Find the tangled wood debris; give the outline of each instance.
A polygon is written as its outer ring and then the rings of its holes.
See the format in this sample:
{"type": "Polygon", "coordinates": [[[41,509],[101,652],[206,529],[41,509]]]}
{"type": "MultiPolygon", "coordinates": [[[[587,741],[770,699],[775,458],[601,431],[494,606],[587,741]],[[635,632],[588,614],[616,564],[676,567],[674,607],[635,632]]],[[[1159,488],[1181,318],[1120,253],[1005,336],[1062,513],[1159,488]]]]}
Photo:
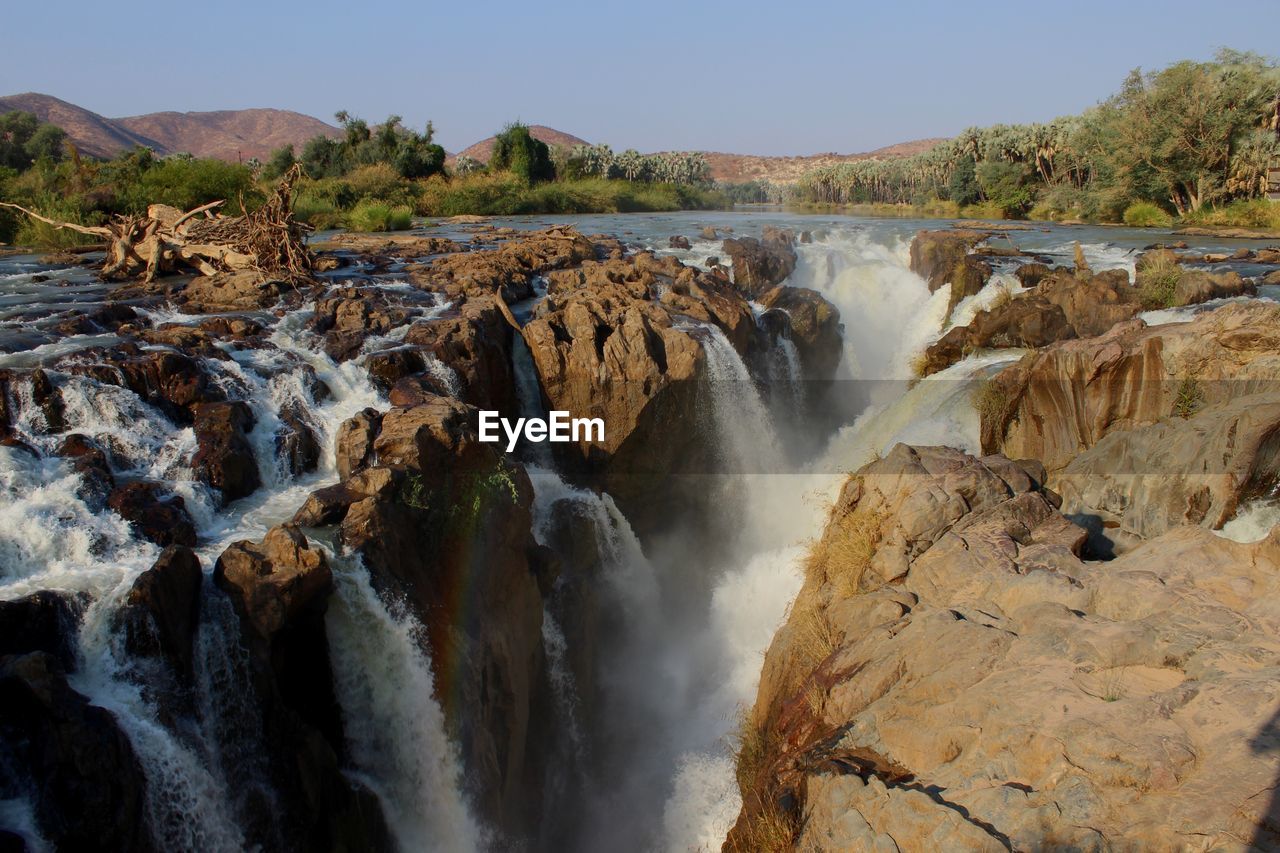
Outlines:
{"type": "Polygon", "coordinates": [[[159,273],[195,270],[202,274],[249,271],[277,281],[301,282],[310,278],[314,259],[305,244],[305,236],[310,227],[293,219],[292,186],[302,172],[297,165],[287,173],[263,205],[234,217],[215,212],[225,201],[215,201],[185,212],[166,205],[150,205],[145,216],[117,216],[105,226],[88,226],[52,220],[18,205],[0,202],[0,206],[12,208],[54,227],[105,239],[106,256],[101,271],[102,278],[120,280],[142,277],[148,283],[159,273]]]}

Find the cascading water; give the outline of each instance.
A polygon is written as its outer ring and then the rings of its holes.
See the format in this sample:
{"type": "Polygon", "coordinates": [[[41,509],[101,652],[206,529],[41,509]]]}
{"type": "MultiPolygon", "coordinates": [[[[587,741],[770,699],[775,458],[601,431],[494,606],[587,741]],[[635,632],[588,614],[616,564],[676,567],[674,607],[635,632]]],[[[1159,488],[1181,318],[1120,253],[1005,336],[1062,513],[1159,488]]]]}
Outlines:
{"type": "Polygon", "coordinates": [[[443,712],[435,699],[431,664],[420,636],[422,628],[408,613],[394,613],[373,590],[366,570],[356,559],[332,558],[336,590],[326,620],[337,697],[342,708],[344,730],[358,778],[379,796],[387,822],[401,851],[472,851],[482,849],[485,841],[461,794],[461,763],[455,746],[447,737],[443,712]]]}

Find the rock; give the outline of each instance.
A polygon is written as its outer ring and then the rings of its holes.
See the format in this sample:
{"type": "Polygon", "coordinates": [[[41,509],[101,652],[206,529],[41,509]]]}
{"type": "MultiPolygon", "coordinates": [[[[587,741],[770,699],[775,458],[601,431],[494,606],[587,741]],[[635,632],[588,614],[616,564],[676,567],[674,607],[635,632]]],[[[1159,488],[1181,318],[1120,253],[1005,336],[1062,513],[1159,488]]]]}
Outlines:
{"type": "Polygon", "coordinates": [[[1108,563],[1083,562],[1078,556],[1085,532],[1065,519],[1026,468],[1001,457],[975,458],[952,449],[899,446],[849,479],[807,564],[805,585],[770,647],[746,734],[757,747],[738,766],[745,807],[725,849],[747,849],[755,827],[772,818],[794,835],[796,849],[924,849],[961,843],[962,849],[1173,849],[1230,846],[1255,835],[1275,781],[1271,714],[1280,696],[1271,664],[1275,594],[1280,591],[1280,538],[1243,546],[1194,527],[1179,527],[1108,563]],[[1230,775],[1202,759],[1207,754],[1230,764],[1230,775]]]}
{"type": "Polygon", "coordinates": [[[303,613],[323,613],[332,583],[332,575],[323,553],[311,547],[296,527],[285,525],[270,529],[260,544],[242,540],[232,544],[219,557],[214,570],[214,582],[230,595],[238,610],[260,637],[271,637],[287,625],[304,618],[303,613]]]}
{"type": "Polygon", "coordinates": [[[75,669],[78,646],[77,638],[80,621],[86,602],[73,595],[47,590],[42,590],[18,599],[0,601],[0,657],[25,655],[35,652],[47,654],[66,672],[75,669]]]}
{"type": "Polygon", "coordinates": [[[390,468],[373,468],[358,472],[342,483],[319,489],[311,493],[304,504],[294,515],[291,523],[304,527],[320,527],[340,523],[351,505],[367,498],[389,498],[402,483],[390,468]]]}
{"type": "Polygon", "coordinates": [[[1280,285],[1280,269],[1267,274],[1262,278],[1261,283],[1265,285],[1280,285]]]}
{"type": "Polygon", "coordinates": [[[315,312],[310,323],[312,330],[325,336],[325,352],[338,361],[344,361],[357,356],[368,337],[385,335],[410,320],[410,312],[401,301],[379,288],[347,287],[336,289],[317,302],[315,312]]]}
{"type": "Polygon", "coordinates": [[[961,229],[936,230],[921,230],[914,236],[910,249],[910,269],[926,281],[931,293],[951,281],[956,267],[964,262],[967,255],[988,236],[983,232],[961,229]]]}
{"type": "Polygon", "coordinates": [[[1116,324],[1135,317],[1142,309],[1136,289],[1130,285],[1125,271],[1109,271],[1078,278],[1075,274],[1059,270],[1042,277],[1031,293],[1020,293],[990,309],[980,310],[968,326],[952,328],[925,352],[921,375],[928,375],[951,366],[973,351],[983,348],[1038,348],[1061,341],[1102,334],[1116,324]]]}
{"type": "Polygon", "coordinates": [[[829,380],[834,378],[843,352],[843,330],[838,309],[818,293],[809,289],[781,286],[765,292],[758,300],[763,307],[784,311],[789,320],[790,338],[795,344],[805,371],[805,378],[812,380],[829,380]]]}
{"type": "Polygon", "coordinates": [[[691,245],[687,237],[677,235],[669,238],[669,247],[675,249],[690,249],[691,245]]]}
{"type": "Polygon", "coordinates": [[[526,233],[491,250],[457,253],[438,258],[429,265],[409,265],[406,270],[412,280],[423,289],[444,293],[452,299],[498,293],[506,303],[511,303],[534,296],[530,280],[535,275],[575,266],[596,256],[595,244],[573,228],[555,227],[543,231],[526,233]]]}
{"type": "MultiPolygon", "coordinates": [[[[518,408],[511,352],[514,332],[496,298],[486,295],[472,298],[436,318],[415,323],[406,334],[406,343],[420,348],[438,363],[436,370],[428,372],[428,379],[444,394],[455,394],[461,400],[480,409],[497,411],[507,416],[514,416],[518,408]]],[[[429,369],[425,361],[416,373],[429,369]]]]}
{"type": "Polygon", "coordinates": [[[198,557],[184,545],[172,545],[165,549],[152,567],[138,576],[115,617],[124,630],[126,650],[133,656],[164,658],[174,670],[185,678],[190,678],[193,671],[193,653],[203,577],[198,557]]]}
{"type": "Polygon", "coordinates": [[[718,239],[719,235],[717,229],[711,226],[704,226],[700,231],[700,239],[711,241],[718,239]]]}
{"type": "Polygon", "coordinates": [[[728,238],[723,243],[723,252],[729,257],[733,267],[735,286],[751,299],[786,280],[794,270],[797,260],[794,235],[791,231],[765,226],[761,239],[749,238],[728,238]]]}
{"type": "Polygon", "coordinates": [[[374,481],[375,469],[368,469],[366,485],[345,481],[348,494],[331,505],[368,493],[348,506],[341,523],[341,541],[361,556],[376,589],[388,600],[402,601],[424,626],[432,660],[457,662],[447,681],[453,686],[439,696],[452,731],[458,731],[464,766],[477,794],[478,812],[493,825],[520,836],[530,831],[541,809],[539,780],[546,769],[548,748],[538,727],[540,697],[547,697],[541,633],[543,602],[530,559],[532,487],[523,469],[502,459],[492,445],[477,441],[475,410],[451,398],[438,397],[416,407],[391,409],[383,418],[373,449],[379,468],[394,470],[374,481]]]}
{"type": "Polygon", "coordinates": [[[283,282],[266,280],[259,273],[252,271],[220,272],[209,275],[194,277],[179,296],[184,311],[191,313],[214,313],[268,308],[276,304],[289,286],[283,282]]]}
{"type": "Polygon", "coordinates": [[[1054,271],[1044,264],[1032,262],[1020,266],[1015,270],[1014,274],[1018,279],[1023,288],[1034,288],[1042,280],[1054,271]]]}
{"type": "Polygon", "coordinates": [[[164,484],[152,481],[134,481],[119,486],[112,490],[107,498],[107,505],[129,523],[134,532],[143,538],[162,546],[177,545],[192,546],[196,544],[197,537],[194,525],[181,497],[171,493],[164,484]]]}
{"type": "Polygon", "coordinates": [[[185,354],[169,350],[141,350],[135,343],[125,343],[112,348],[81,351],[59,361],[58,369],[74,374],[88,376],[102,382],[127,388],[180,424],[192,424],[192,407],[198,403],[224,400],[226,395],[210,379],[197,360],[185,354]]]}
{"type": "Polygon", "coordinates": [[[279,417],[281,425],[276,434],[275,441],[277,456],[284,460],[288,471],[295,477],[315,470],[319,463],[322,451],[318,437],[305,416],[302,406],[297,403],[291,403],[279,412],[279,417]]]}
{"type": "Polygon", "coordinates": [[[81,434],[69,434],[60,442],[55,455],[71,459],[73,468],[82,477],[77,493],[90,507],[98,511],[106,505],[108,498],[116,483],[104,451],[91,439],[81,434]]]}
{"type": "Polygon", "coordinates": [[[340,480],[345,480],[369,463],[373,450],[373,443],[381,424],[382,414],[375,409],[367,408],[340,424],[335,441],[336,467],[340,480]]]}
{"type": "Polygon", "coordinates": [[[1233,398],[1266,391],[1280,369],[1280,306],[1260,302],[1229,304],[1201,315],[1193,322],[1147,327],[1139,321],[1119,324],[1100,337],[1057,343],[1026,356],[994,378],[1002,405],[982,414],[983,451],[1040,459],[1053,477],[1081,452],[1093,446],[1109,433],[1143,427],[1174,415],[1183,396],[1199,408],[1212,409],[1233,398]]]}
{"type": "Polygon", "coordinates": [[[145,803],[146,781],[133,749],[110,712],[94,705],[68,685],[59,663],[51,656],[39,652],[0,657],[0,765],[5,768],[6,786],[12,785],[30,797],[41,836],[57,850],[113,850],[150,851],[158,849],[147,828],[149,824],[145,803]]]}
{"type": "Polygon", "coordinates": [[[1194,305],[1216,299],[1256,294],[1256,287],[1242,278],[1237,272],[1229,270],[1219,273],[1210,273],[1200,270],[1184,270],[1180,276],[1174,291],[1173,301],[1176,306],[1194,305]]]}
{"type": "Polygon", "coordinates": [[[197,478],[219,492],[226,503],[251,494],[261,485],[259,470],[248,435],[255,423],[251,409],[243,401],[200,403],[193,406],[193,425],[198,447],[191,464],[197,478]]]}

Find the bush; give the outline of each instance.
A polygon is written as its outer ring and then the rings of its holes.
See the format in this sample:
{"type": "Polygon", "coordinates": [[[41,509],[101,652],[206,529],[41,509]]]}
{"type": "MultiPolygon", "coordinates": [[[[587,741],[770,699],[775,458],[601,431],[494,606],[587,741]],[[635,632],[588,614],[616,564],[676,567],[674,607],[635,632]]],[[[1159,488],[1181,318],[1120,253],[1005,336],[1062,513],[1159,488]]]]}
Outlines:
{"type": "Polygon", "coordinates": [[[1155,204],[1148,202],[1136,202],[1124,210],[1123,219],[1124,223],[1132,227],[1159,227],[1166,228],[1171,226],[1172,218],[1155,204]]]}
{"type": "Polygon", "coordinates": [[[1181,223],[1187,225],[1251,228],[1280,231],[1280,204],[1264,198],[1238,201],[1221,207],[1211,208],[1203,208],[1182,218],[1181,223]]]}
{"type": "Polygon", "coordinates": [[[555,172],[549,147],[531,135],[527,126],[517,122],[509,125],[496,135],[489,165],[491,171],[510,171],[530,184],[555,179],[555,172]]]}
{"type": "MultiPolygon", "coordinates": [[[[17,245],[47,250],[64,249],[98,242],[98,238],[66,229],[60,229],[18,213],[14,224],[12,240],[17,245]]],[[[52,219],[83,225],[96,225],[102,223],[102,215],[86,214],[74,200],[53,195],[45,195],[31,201],[31,208],[52,219]]]]}
{"type": "Polygon", "coordinates": [[[141,214],[149,204],[167,204],[185,211],[218,199],[228,200],[222,211],[229,214],[239,213],[242,200],[246,209],[253,209],[263,198],[254,184],[251,172],[246,166],[209,159],[184,159],[173,158],[158,161],[142,171],[135,184],[120,188],[127,209],[141,214]]]}
{"type": "Polygon", "coordinates": [[[419,193],[418,186],[412,181],[402,178],[395,168],[387,164],[374,164],[355,169],[343,178],[342,182],[357,201],[366,199],[380,201],[395,206],[412,206],[419,193]]]}
{"type": "Polygon", "coordinates": [[[412,223],[412,212],[410,208],[402,206],[396,207],[380,202],[366,200],[359,203],[344,217],[348,228],[355,231],[379,232],[408,230],[412,223]]]}
{"type": "Polygon", "coordinates": [[[1147,253],[1142,256],[1136,270],[1136,281],[1142,306],[1147,310],[1173,307],[1175,303],[1175,292],[1182,275],[1182,268],[1173,252],[1165,250],[1160,250],[1147,253]]]}
{"type": "Polygon", "coordinates": [[[998,207],[1008,217],[1020,217],[1030,209],[1034,200],[1033,192],[1026,182],[1029,176],[1027,167],[1022,164],[999,161],[985,161],[976,168],[976,179],[988,201],[998,207]]]}

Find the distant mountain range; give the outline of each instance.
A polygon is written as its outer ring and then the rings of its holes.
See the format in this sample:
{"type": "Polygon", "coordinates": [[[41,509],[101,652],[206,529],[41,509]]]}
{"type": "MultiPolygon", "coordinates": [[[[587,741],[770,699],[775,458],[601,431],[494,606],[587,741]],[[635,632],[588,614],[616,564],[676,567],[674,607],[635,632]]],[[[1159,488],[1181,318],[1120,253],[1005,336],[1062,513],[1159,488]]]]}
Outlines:
{"type": "Polygon", "coordinates": [[[186,152],[195,156],[234,161],[256,157],[264,161],[273,150],[290,143],[299,146],[314,135],[340,136],[340,129],[314,118],[291,111],[272,109],[252,109],[204,112],[165,112],[111,119],[49,95],[29,93],[0,98],[0,113],[18,110],[29,112],[64,129],[81,152],[93,157],[108,157],[138,145],[150,147],[160,154],[186,152]]]}
{"type": "MultiPolygon", "coordinates": [[[[196,156],[234,161],[255,158],[264,160],[276,149],[291,142],[298,148],[314,135],[340,136],[338,128],[310,116],[286,110],[254,109],[201,112],[164,112],[112,119],[49,95],[30,93],[0,97],[0,113],[22,109],[63,128],[81,153],[95,157],[109,157],[140,144],[163,154],[186,152],[196,156]]],[[[811,168],[864,159],[902,157],[926,150],[944,140],[937,138],[906,142],[860,154],[823,154],[787,157],[705,152],[714,179],[727,182],[766,181],[790,184],[811,168]]],[[[572,146],[587,143],[577,136],[542,125],[530,125],[531,135],[550,145],[572,146]]],[[[492,153],[494,136],[463,149],[459,154],[487,163],[492,153]]]]}

